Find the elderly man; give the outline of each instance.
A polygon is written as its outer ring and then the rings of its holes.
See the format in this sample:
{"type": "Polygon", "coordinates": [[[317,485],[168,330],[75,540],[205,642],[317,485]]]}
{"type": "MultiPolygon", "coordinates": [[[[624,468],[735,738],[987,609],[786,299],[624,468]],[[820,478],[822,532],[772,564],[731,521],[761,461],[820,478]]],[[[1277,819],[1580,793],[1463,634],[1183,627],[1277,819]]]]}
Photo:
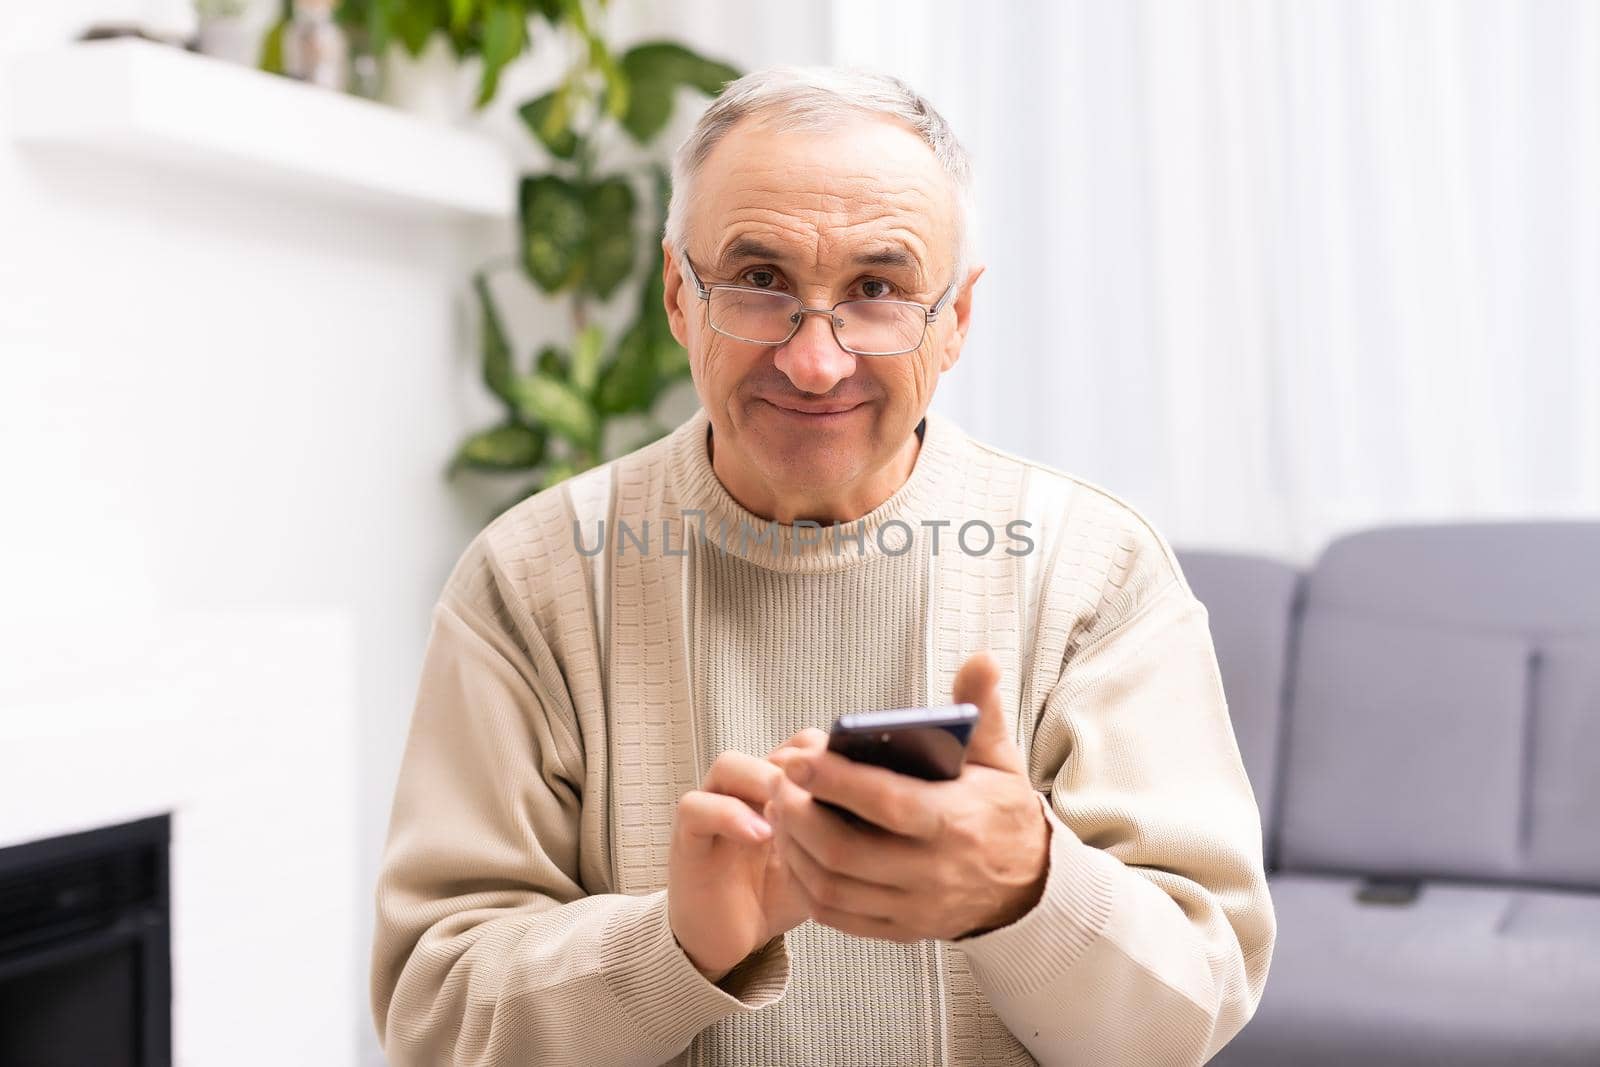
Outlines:
{"type": "Polygon", "coordinates": [[[379,883],[371,982],[375,1023],[394,1067],[453,1064],[1201,1064],[1245,1025],[1261,997],[1275,935],[1255,805],[1230,724],[1206,617],[1163,538],[1127,504],[1092,484],[977,443],[928,408],[940,375],[957,363],[973,312],[968,163],[943,119],[903,83],[874,75],[784,68],[753,73],[727,87],[679,151],[666,239],[665,298],[674,335],[688,350],[702,410],[666,438],[524,501],[484,528],[461,557],[436,606],[379,883]],[[843,711],[974,702],[981,714],[959,779],[927,783],[826,752],[822,727],[843,711]]]}

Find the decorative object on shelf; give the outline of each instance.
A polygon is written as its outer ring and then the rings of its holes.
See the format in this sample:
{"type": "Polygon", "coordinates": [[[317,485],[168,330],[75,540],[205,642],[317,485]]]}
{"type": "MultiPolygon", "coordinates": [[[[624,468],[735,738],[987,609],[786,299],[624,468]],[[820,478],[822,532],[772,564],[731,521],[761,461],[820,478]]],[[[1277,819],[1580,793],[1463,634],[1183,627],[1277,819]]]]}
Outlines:
{"type": "Polygon", "coordinates": [[[283,37],[283,72],[291,77],[330,89],[343,91],[349,83],[350,55],[345,31],[334,22],[334,0],[293,0],[293,12],[283,37]]]}
{"type": "Polygon", "coordinates": [[[519,107],[524,124],[552,158],[549,172],[523,175],[519,188],[520,261],[486,268],[473,279],[481,326],[482,380],[504,409],[504,418],[468,437],[449,465],[448,477],[464,469],[534,475],[503,508],[605,460],[613,444],[627,450],[650,442],[668,430],[655,417],[656,404],[672,386],[690,377],[686,353],[671,335],[663,303],[661,238],[670,186],[667,171],[658,161],[629,169],[602,169],[602,147],[622,134],[647,148],[669,122],[678,89],[687,87],[713,97],[740,72],[668,40],[641,44],[614,58],[574,1],[568,7],[579,14],[569,28],[586,42],[581,58],[556,87],[519,107]],[[496,303],[491,282],[507,275],[568,299],[572,332],[570,345],[546,345],[524,366],[496,303]],[[593,313],[621,292],[637,304],[631,321],[609,338],[593,313]],[[628,421],[636,424],[642,437],[617,442],[628,421]],[[640,192],[648,206],[641,225],[640,192]]]}
{"type": "Polygon", "coordinates": [[[250,19],[252,0],[194,0],[194,8],[197,19],[196,31],[192,46],[193,50],[225,61],[249,65],[254,63],[257,46],[263,27],[260,21],[250,19]]]}

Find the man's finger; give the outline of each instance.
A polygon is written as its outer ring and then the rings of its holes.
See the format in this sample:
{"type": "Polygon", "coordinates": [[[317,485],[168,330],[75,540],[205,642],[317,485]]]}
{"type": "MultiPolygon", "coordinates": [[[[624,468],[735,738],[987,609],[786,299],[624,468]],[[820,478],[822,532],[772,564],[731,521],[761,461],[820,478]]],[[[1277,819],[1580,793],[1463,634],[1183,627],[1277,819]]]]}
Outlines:
{"type": "Polygon", "coordinates": [[[817,905],[865,917],[887,919],[903,914],[913,902],[911,893],[903,889],[875,884],[827,871],[794,839],[780,835],[783,859],[811,902],[817,905]]]}
{"type": "Polygon", "coordinates": [[[803,751],[821,750],[826,748],[828,741],[828,733],[816,728],[808,728],[793,735],[780,746],[779,750],[797,749],[803,751]]]}
{"type": "Polygon", "coordinates": [[[899,835],[927,840],[937,837],[943,825],[942,810],[939,806],[938,785],[868,764],[858,763],[834,753],[824,751],[813,753],[795,753],[784,760],[782,765],[790,780],[818,798],[845,808],[878,827],[899,835]]]}
{"type": "Polygon", "coordinates": [[[678,801],[675,829],[684,848],[693,856],[700,857],[710,852],[719,837],[743,844],[762,844],[772,839],[771,825],[740,799],[726,795],[695,790],[684,794],[678,801]]]}
{"type": "Polygon", "coordinates": [[[827,906],[812,900],[801,883],[797,891],[806,904],[808,912],[813,919],[821,924],[854,936],[908,943],[921,939],[921,935],[910,932],[891,920],[868,916],[862,916],[827,906]]]}
{"type": "Polygon", "coordinates": [[[780,832],[805,848],[811,857],[830,872],[885,886],[906,888],[916,885],[921,879],[923,853],[919,842],[871,828],[858,828],[848,824],[836,814],[823,808],[804,790],[785,782],[768,810],[780,832]]]}
{"type": "Polygon", "coordinates": [[[980,651],[967,659],[959,670],[953,685],[953,699],[958,703],[972,703],[979,709],[979,718],[967,748],[967,760],[978,764],[1024,774],[1026,769],[1006,723],[999,688],[1001,674],[998,661],[988,652],[980,651]]]}
{"type": "Polygon", "coordinates": [[[774,789],[783,777],[780,769],[768,760],[733,751],[726,751],[719,755],[713,763],[701,787],[704,791],[738,798],[759,811],[771,797],[774,789]]]}

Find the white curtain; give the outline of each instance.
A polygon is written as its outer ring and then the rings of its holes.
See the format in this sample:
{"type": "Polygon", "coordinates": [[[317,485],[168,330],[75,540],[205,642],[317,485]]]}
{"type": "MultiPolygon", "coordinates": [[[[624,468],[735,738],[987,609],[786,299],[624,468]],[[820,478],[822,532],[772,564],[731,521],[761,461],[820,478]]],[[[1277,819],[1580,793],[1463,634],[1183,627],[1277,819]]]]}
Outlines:
{"type": "Polygon", "coordinates": [[[1178,546],[1259,550],[1303,561],[1339,532],[1379,523],[1501,517],[1600,515],[1600,3],[1233,0],[1226,2],[937,2],[869,5],[837,0],[830,11],[832,62],[898,73],[933,99],[976,158],[983,276],[967,352],[935,401],[980,438],[1087,478],[1134,503],[1178,546]]]}

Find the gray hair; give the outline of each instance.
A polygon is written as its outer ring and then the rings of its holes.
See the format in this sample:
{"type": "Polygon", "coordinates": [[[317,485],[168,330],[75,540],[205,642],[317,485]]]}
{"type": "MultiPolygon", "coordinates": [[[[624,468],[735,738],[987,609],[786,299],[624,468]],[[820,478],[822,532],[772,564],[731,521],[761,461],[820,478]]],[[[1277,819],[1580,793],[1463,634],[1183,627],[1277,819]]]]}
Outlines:
{"type": "Polygon", "coordinates": [[[956,209],[956,281],[963,281],[974,252],[972,175],[969,158],[946,121],[927,100],[898,78],[868,70],[819,67],[774,66],[749,73],[730,83],[703,113],[673,157],[671,195],[664,232],[669,246],[683,257],[687,248],[686,219],[694,182],[711,152],[733,126],[748,116],[758,115],[781,130],[828,130],[855,114],[883,114],[903,121],[928,145],[952,185],[956,209]]]}

